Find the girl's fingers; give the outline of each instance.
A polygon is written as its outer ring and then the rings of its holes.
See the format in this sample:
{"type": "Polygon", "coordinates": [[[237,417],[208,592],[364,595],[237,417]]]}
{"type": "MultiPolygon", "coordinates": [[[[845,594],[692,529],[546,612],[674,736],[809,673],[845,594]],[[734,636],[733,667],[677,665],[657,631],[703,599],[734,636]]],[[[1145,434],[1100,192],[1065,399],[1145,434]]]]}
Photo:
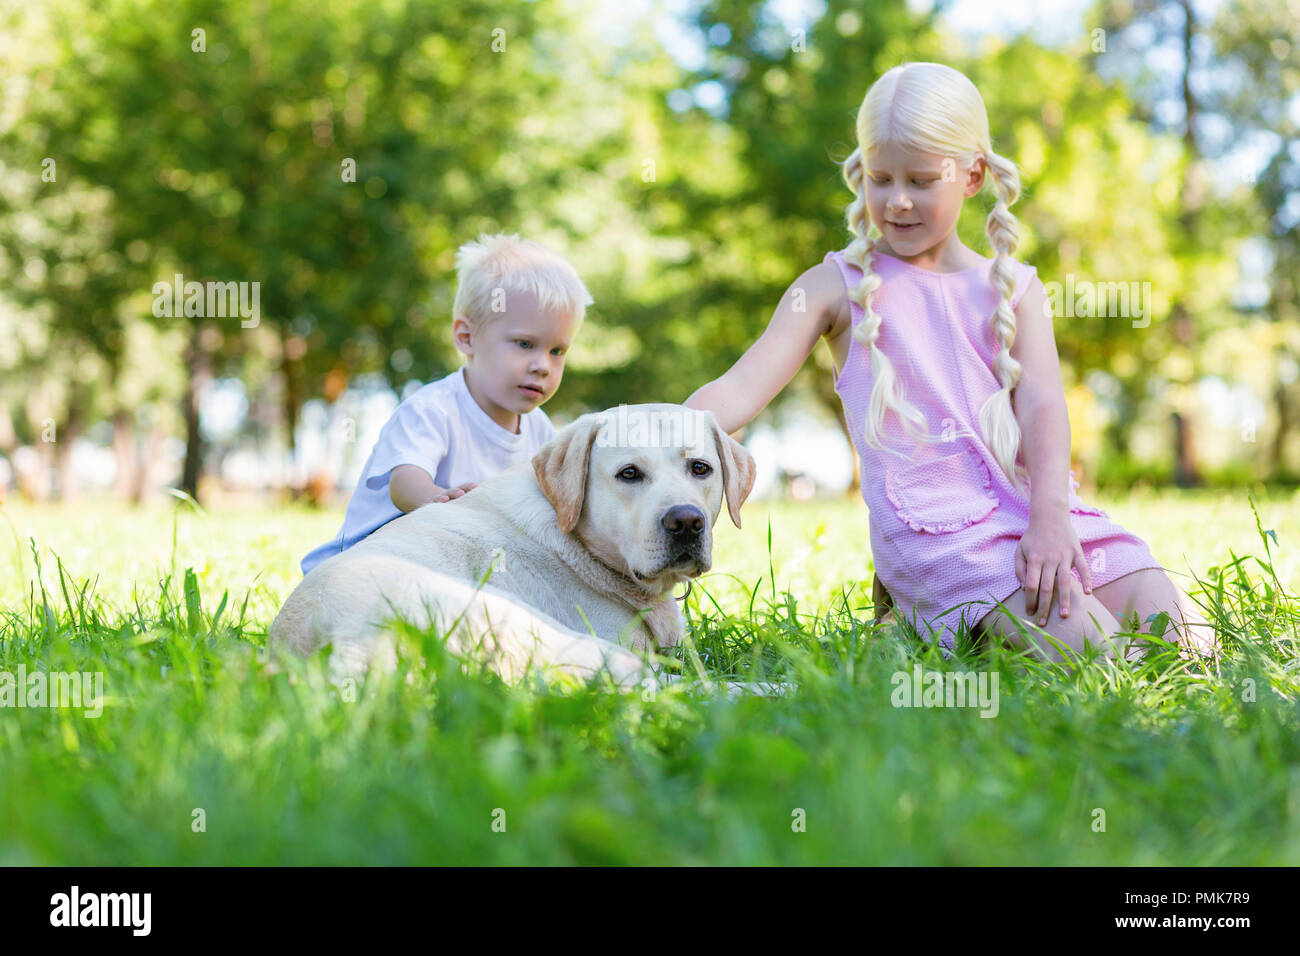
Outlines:
{"type": "Polygon", "coordinates": [[[1077,552],[1075,561],[1079,571],[1084,594],[1091,594],[1093,588],[1090,571],[1090,567],[1086,558],[1081,548],[1077,552]]]}
{"type": "Polygon", "coordinates": [[[1040,626],[1046,623],[1050,610],[1052,591],[1055,586],[1055,580],[1056,576],[1054,568],[1043,570],[1051,572],[1042,574],[1039,582],[1037,608],[1040,626]]]}
{"type": "Polygon", "coordinates": [[[1038,604],[1037,597],[1039,589],[1041,567],[1036,559],[1027,559],[1027,570],[1024,585],[1026,593],[1026,609],[1031,615],[1036,611],[1038,604]]]}
{"type": "Polygon", "coordinates": [[[1063,561],[1058,567],[1057,580],[1057,585],[1060,598],[1060,613],[1062,618],[1068,617],[1072,577],[1070,572],[1072,567],[1070,563],[1063,561]]]}

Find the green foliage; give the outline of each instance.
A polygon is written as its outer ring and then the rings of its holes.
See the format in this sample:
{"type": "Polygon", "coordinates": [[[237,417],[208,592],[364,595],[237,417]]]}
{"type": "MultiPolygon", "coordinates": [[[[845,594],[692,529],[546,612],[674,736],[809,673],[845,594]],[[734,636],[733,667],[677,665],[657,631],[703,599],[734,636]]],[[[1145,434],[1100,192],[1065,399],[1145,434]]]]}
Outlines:
{"type": "MultiPolygon", "coordinates": [[[[868,87],[886,69],[905,60],[940,60],[965,71],[983,93],[995,149],[1020,165],[1020,255],[1048,282],[1150,282],[1150,324],[1115,315],[1058,315],[1056,334],[1068,388],[1104,371],[1109,429],[1075,429],[1076,455],[1096,462],[1105,444],[1125,457],[1136,425],[1195,410],[1189,384],[1202,369],[1251,385],[1283,411],[1264,464],[1283,472],[1297,389],[1282,370],[1298,353],[1294,231],[1284,215],[1293,175],[1294,120],[1284,110],[1300,79],[1276,4],[1230,2],[1204,29],[1216,55],[1236,66],[1246,85],[1210,104],[1242,136],[1274,131],[1281,145],[1257,184],[1205,193],[1189,230],[1186,175],[1199,157],[1182,138],[1152,121],[1152,90],[1113,77],[1086,34],[1059,50],[1019,37],[970,52],[945,32],[939,12],[834,0],[796,35],[760,0],[704,2],[683,25],[707,40],[703,67],[684,71],[653,36],[660,9],[626,21],[622,39],[603,35],[590,0],[428,2],[226,5],[204,0],[61,0],[6,10],[5,71],[19,95],[0,121],[0,269],[8,302],[0,303],[0,394],[24,443],[47,416],[75,429],[152,401],[180,401],[187,379],[238,375],[258,395],[276,374],[289,440],[302,401],[336,393],[358,374],[381,374],[395,387],[440,376],[458,361],[449,341],[455,247],[483,231],[517,231],[548,243],[573,260],[596,299],[550,412],[562,415],[634,401],[679,401],[730,366],[763,330],[786,286],[848,240],[840,163],[854,149],[854,114],[868,87]],[[188,278],[261,282],[262,326],[152,317],[150,285],[179,271],[188,278]],[[1217,369],[1223,337],[1237,330],[1238,240],[1261,230],[1277,257],[1265,319],[1276,329],[1233,339],[1233,363],[1217,369]],[[1167,317],[1177,303],[1194,319],[1190,339],[1176,343],[1167,317]],[[688,104],[701,83],[723,91],[716,110],[688,104]],[[40,179],[44,159],[58,160],[58,181],[40,179]],[[356,182],[344,182],[343,161],[356,161],[356,182]]],[[[837,410],[828,352],[818,348],[791,390],[837,410]]],[[[984,253],[988,192],[967,202],[957,229],[964,243],[984,253]]],[[[1119,37],[1150,9],[1119,4],[1097,15],[1119,37]]],[[[1233,457],[1256,457],[1257,447],[1230,446],[1233,457]]]]}

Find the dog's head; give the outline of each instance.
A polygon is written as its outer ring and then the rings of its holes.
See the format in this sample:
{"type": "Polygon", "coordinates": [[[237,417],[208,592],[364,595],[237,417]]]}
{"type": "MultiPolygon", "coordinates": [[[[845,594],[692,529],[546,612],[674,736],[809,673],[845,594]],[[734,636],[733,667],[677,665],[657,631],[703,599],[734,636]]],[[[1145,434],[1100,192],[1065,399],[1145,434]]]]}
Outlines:
{"type": "Polygon", "coordinates": [[[532,460],[539,486],[556,511],[560,532],[574,533],[595,556],[652,591],[663,593],[678,583],[710,570],[713,529],[725,497],[732,523],[740,527],[740,508],[752,489],[756,469],[751,455],[719,427],[712,413],[678,405],[652,404],[624,406],[580,417],[539,450],[532,460]]]}

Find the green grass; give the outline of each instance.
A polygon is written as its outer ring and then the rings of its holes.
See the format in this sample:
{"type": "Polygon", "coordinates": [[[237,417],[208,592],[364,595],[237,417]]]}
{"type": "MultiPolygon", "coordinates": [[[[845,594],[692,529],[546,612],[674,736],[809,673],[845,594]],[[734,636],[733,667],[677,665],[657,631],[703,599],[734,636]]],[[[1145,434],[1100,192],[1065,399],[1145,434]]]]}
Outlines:
{"type": "Polygon", "coordinates": [[[910,636],[896,638],[871,627],[867,518],[860,502],[746,507],[743,531],[719,524],[713,572],[696,584],[687,603],[696,640],[678,652],[683,674],[794,679],[799,691],[785,698],[711,698],[686,687],[651,695],[509,686],[443,655],[437,635],[405,633],[400,678],[369,680],[351,701],[324,681],[321,656],[277,676],[264,673],[259,651],[274,611],[298,580],[297,559],[337,529],[339,512],[101,506],[0,507],[0,671],[102,671],[107,701],[98,719],[69,708],[0,708],[0,864],[670,863],[675,864],[1294,864],[1300,861],[1300,726],[1297,662],[1300,508],[1294,498],[1164,493],[1098,503],[1141,537],[1222,628],[1226,657],[1204,673],[1184,670],[1168,650],[1138,665],[1101,661],[1049,667],[995,646],[981,656],[964,643],[951,662],[910,636]],[[983,719],[976,708],[895,708],[892,675],[924,670],[975,670],[999,677],[998,716],[983,719]]]}

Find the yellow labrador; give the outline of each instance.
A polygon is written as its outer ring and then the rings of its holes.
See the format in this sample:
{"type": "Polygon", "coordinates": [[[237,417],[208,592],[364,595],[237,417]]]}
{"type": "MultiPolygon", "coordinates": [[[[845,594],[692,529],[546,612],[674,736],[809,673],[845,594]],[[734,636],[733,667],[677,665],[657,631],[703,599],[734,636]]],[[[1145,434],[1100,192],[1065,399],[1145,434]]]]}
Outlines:
{"type": "Polygon", "coordinates": [[[546,444],[532,459],[491,477],[454,502],[426,505],[385,525],[358,544],[317,565],[290,595],[269,630],[269,648],[307,653],[332,642],[331,674],[335,679],[360,673],[373,662],[390,669],[397,663],[388,623],[396,613],[420,627],[437,626],[454,653],[480,656],[507,681],[520,678],[531,663],[585,678],[603,670],[621,687],[658,685],[654,671],[642,654],[679,643],[685,625],[672,588],[710,570],[713,528],[725,499],[732,522],[740,527],[740,508],[754,483],[755,465],[749,453],[718,426],[712,414],[675,405],[637,405],[582,416],[546,444]]]}

